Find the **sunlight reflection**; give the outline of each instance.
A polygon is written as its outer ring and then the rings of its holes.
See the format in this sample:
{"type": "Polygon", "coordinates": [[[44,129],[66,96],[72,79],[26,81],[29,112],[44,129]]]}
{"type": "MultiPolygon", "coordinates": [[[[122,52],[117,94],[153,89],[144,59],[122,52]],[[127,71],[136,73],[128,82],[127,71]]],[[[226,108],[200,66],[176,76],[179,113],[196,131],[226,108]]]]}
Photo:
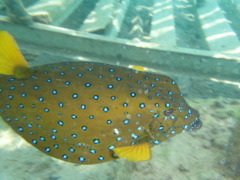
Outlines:
{"type": "Polygon", "coordinates": [[[120,26],[119,21],[117,19],[113,19],[112,23],[115,28],[116,28],[117,32],[119,32],[121,27],[120,26]]]}
{"type": "Polygon", "coordinates": [[[132,46],[133,45],[134,46],[146,48],[150,48],[159,47],[160,45],[156,43],[151,43],[140,41],[127,41],[126,44],[132,46]]]}
{"type": "Polygon", "coordinates": [[[227,37],[231,36],[235,36],[234,37],[237,35],[233,32],[226,32],[224,33],[218,34],[210,36],[205,39],[208,41],[210,41],[222,38],[229,36],[227,37]]]}
{"type": "Polygon", "coordinates": [[[113,8],[113,4],[108,4],[110,5],[106,5],[102,7],[102,10],[106,10],[111,9],[113,8]]]}
{"type": "Polygon", "coordinates": [[[216,58],[222,58],[227,59],[231,59],[233,58],[229,56],[229,55],[217,53],[218,54],[214,54],[213,57],[216,58]]]}
{"type": "Polygon", "coordinates": [[[205,29],[210,28],[215,26],[221,23],[228,22],[230,22],[228,20],[224,19],[219,19],[211,23],[206,24],[202,26],[204,30],[205,29]]]}
{"type": "Polygon", "coordinates": [[[173,0],[164,0],[166,1],[162,2],[155,3],[155,6],[160,6],[158,7],[163,6],[171,2],[173,0]]]}
{"type": "Polygon", "coordinates": [[[221,80],[214,78],[210,78],[210,80],[215,82],[228,84],[238,86],[236,87],[240,88],[240,83],[239,82],[235,82],[226,80],[221,80]]]}
{"type": "Polygon", "coordinates": [[[228,54],[225,54],[219,54],[219,53],[214,55],[213,57],[217,58],[232,59],[236,59],[236,61],[240,63],[240,55],[239,57],[240,53],[240,47],[237,48],[228,50],[226,50],[223,52],[228,54]],[[226,55],[229,54],[234,55],[238,55],[236,56],[230,56],[226,55]]]}
{"type": "MultiPolygon", "coordinates": [[[[238,47],[238,48],[226,51],[227,53],[232,54],[236,54],[240,55],[240,47],[238,47]]],[[[238,61],[240,62],[240,58],[238,61]]]]}
{"type": "Polygon", "coordinates": [[[156,25],[170,20],[173,20],[173,16],[172,15],[168,15],[170,16],[167,16],[163,18],[156,20],[152,22],[152,25],[156,25]]]}
{"type": "MultiPolygon", "coordinates": [[[[79,56],[77,56],[73,58],[74,60],[79,61],[87,61],[91,62],[94,60],[91,58],[79,56]]],[[[95,58],[94,62],[97,62],[95,58]]]]}
{"type": "Polygon", "coordinates": [[[26,144],[26,143],[23,139],[19,138],[17,138],[14,136],[14,132],[10,129],[6,130],[1,130],[0,133],[0,150],[1,148],[8,149],[10,151],[20,148],[24,148],[26,144]]]}
{"type": "Polygon", "coordinates": [[[85,22],[85,24],[90,23],[94,23],[98,20],[94,17],[93,18],[89,19],[91,18],[85,20],[84,24],[85,22]]]}
{"type": "Polygon", "coordinates": [[[153,11],[154,14],[167,10],[173,9],[171,5],[167,6],[163,8],[154,10],[153,11]]]}
{"type": "Polygon", "coordinates": [[[210,11],[210,12],[199,16],[199,19],[203,19],[213,15],[215,13],[219,11],[221,11],[219,7],[217,8],[216,8],[212,11],[210,11]]]}
{"type": "Polygon", "coordinates": [[[163,35],[167,33],[169,33],[169,31],[173,31],[174,30],[174,26],[171,26],[167,27],[155,30],[152,30],[151,35],[153,37],[157,37],[163,35]]]}
{"type": "Polygon", "coordinates": [[[13,142],[13,138],[11,130],[1,130],[0,133],[0,148],[2,148],[12,143],[13,142]]]}
{"type": "Polygon", "coordinates": [[[41,9],[42,11],[43,9],[46,10],[50,7],[55,7],[56,9],[56,7],[60,8],[64,7],[63,4],[63,2],[58,1],[54,0],[56,1],[48,1],[48,0],[45,2],[40,1],[39,3],[34,4],[34,5],[29,7],[28,9],[27,7],[28,11],[37,11],[41,9]]]}

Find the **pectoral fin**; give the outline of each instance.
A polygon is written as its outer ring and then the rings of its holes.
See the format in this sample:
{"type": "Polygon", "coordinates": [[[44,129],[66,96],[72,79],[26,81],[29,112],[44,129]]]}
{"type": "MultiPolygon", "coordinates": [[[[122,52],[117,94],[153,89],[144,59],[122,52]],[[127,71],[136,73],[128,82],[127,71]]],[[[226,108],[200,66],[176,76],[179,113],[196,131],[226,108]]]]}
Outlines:
{"type": "Polygon", "coordinates": [[[130,161],[136,162],[141,161],[145,161],[150,159],[151,155],[151,153],[149,143],[145,142],[143,143],[137,144],[135,145],[127,146],[116,148],[113,150],[116,155],[121,158],[126,159],[130,161]]]}

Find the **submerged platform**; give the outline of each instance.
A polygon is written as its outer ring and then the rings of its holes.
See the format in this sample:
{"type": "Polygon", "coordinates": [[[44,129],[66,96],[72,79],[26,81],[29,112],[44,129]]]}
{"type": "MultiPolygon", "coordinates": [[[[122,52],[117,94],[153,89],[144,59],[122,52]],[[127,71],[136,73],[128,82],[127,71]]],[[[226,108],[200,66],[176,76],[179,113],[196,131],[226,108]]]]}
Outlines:
{"type": "MultiPolygon", "coordinates": [[[[16,9],[18,6],[23,7],[20,0],[3,0],[8,6],[2,6],[2,15],[0,18],[0,29],[9,31],[17,39],[21,49],[25,52],[31,52],[35,57],[44,54],[51,54],[51,58],[38,58],[33,64],[51,63],[60,60],[59,56],[66,56],[75,59],[82,57],[85,59],[93,58],[94,61],[100,61],[113,64],[128,65],[140,65],[166,73],[171,74],[180,74],[192,76],[218,79],[216,80],[238,81],[240,76],[240,26],[236,27],[237,22],[233,21],[238,17],[228,17],[226,8],[231,8],[225,6],[221,0],[214,0],[198,1],[194,2],[190,1],[183,2],[170,0],[164,2],[160,0],[147,1],[91,0],[93,1],[79,0],[55,0],[23,1],[26,7],[23,11],[16,9]],[[9,16],[10,17],[3,16],[5,11],[9,16]]],[[[236,16],[240,16],[236,9],[236,16]]]]}

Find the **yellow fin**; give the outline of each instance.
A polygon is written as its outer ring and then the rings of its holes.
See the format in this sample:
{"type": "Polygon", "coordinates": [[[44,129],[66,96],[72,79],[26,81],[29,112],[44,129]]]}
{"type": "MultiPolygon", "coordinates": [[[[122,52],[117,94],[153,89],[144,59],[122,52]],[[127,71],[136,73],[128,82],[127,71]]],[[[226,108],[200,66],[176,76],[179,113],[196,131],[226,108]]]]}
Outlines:
{"type": "Polygon", "coordinates": [[[13,75],[17,78],[25,78],[31,75],[32,73],[26,61],[20,51],[14,39],[8,32],[4,31],[0,31],[0,74],[9,75],[13,75]]]}
{"type": "Polygon", "coordinates": [[[144,68],[141,66],[133,66],[132,69],[139,71],[144,71],[144,68]]]}
{"type": "Polygon", "coordinates": [[[118,157],[129,160],[130,161],[136,162],[140,161],[144,161],[149,160],[151,156],[150,147],[148,143],[146,142],[144,143],[142,143],[130,146],[126,146],[118,148],[113,149],[114,152],[118,157]]]}

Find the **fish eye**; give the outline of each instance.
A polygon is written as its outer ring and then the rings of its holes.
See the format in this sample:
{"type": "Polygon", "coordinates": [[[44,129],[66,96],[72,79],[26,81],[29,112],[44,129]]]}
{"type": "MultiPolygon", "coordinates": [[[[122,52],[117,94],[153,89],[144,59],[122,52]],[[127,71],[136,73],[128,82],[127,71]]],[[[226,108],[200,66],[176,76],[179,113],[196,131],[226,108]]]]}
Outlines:
{"type": "Polygon", "coordinates": [[[169,116],[172,115],[173,111],[173,109],[168,109],[163,112],[163,113],[165,116],[169,116]]]}

